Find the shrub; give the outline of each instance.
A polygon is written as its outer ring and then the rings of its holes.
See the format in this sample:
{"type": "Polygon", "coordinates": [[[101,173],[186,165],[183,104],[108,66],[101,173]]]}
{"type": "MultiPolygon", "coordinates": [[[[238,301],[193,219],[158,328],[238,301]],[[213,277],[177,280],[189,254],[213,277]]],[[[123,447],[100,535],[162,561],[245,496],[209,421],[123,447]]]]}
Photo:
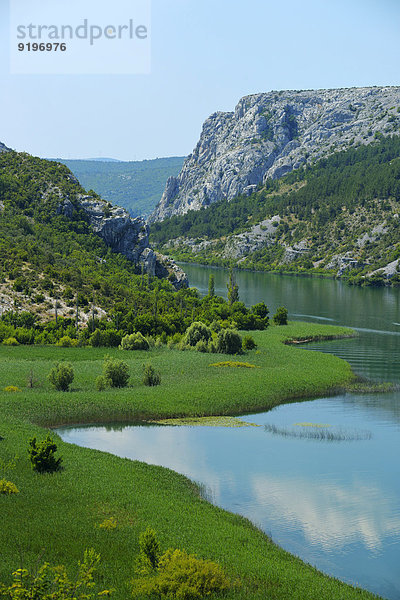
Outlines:
{"type": "Polygon", "coordinates": [[[112,530],[117,528],[117,522],[115,518],[113,517],[109,517],[111,518],[106,519],[101,523],[100,523],[98,527],[101,529],[108,530],[106,531],[112,530]]]}
{"type": "Polygon", "coordinates": [[[98,594],[94,591],[93,574],[100,560],[100,555],[91,549],[85,551],[83,561],[79,561],[78,574],[70,579],[64,566],[53,567],[45,563],[31,573],[26,569],[20,568],[13,573],[13,583],[8,587],[0,584],[0,596],[10,600],[39,599],[47,600],[51,599],[64,600],[93,600],[101,596],[110,596],[110,590],[105,590],[98,594]]]}
{"type": "Polygon", "coordinates": [[[280,326],[287,325],[288,320],[287,322],[288,310],[284,307],[279,307],[273,317],[273,320],[276,325],[280,326]]]}
{"type": "Polygon", "coordinates": [[[15,485],[15,484],[4,479],[0,479],[0,494],[8,495],[15,494],[19,493],[19,491],[15,485]]]}
{"type": "Polygon", "coordinates": [[[77,346],[77,340],[75,339],[73,339],[69,336],[64,336],[60,338],[56,345],[62,347],[70,347],[77,346]]]}
{"type": "Polygon", "coordinates": [[[129,369],[127,363],[121,360],[114,359],[110,356],[106,356],[103,365],[103,373],[106,383],[112,387],[121,388],[127,386],[129,381],[129,369]]]}
{"type": "Polygon", "coordinates": [[[230,329],[224,329],[219,332],[217,342],[217,349],[219,353],[230,354],[236,354],[241,352],[242,346],[242,341],[240,336],[236,330],[230,329]]]}
{"type": "Polygon", "coordinates": [[[102,375],[101,375],[96,378],[95,383],[96,389],[99,391],[103,391],[105,390],[107,386],[107,382],[104,376],[102,375]]]}
{"type": "Polygon", "coordinates": [[[228,367],[239,368],[256,368],[256,366],[252,364],[244,362],[226,361],[222,361],[224,362],[213,363],[208,366],[216,367],[220,367],[224,368],[228,367]]]}
{"type": "Polygon", "coordinates": [[[49,372],[48,378],[50,383],[56,390],[61,391],[68,391],[69,387],[72,382],[74,378],[74,373],[72,367],[70,363],[56,363],[55,367],[49,372]]]}
{"type": "Polygon", "coordinates": [[[139,332],[124,336],[121,341],[120,349],[133,351],[134,350],[149,350],[149,343],[143,335],[139,332]]]}
{"type": "Polygon", "coordinates": [[[160,545],[157,539],[156,533],[152,528],[147,528],[146,531],[141,533],[139,539],[139,552],[137,568],[138,572],[144,574],[154,571],[158,566],[161,553],[160,545]]]}
{"type": "Polygon", "coordinates": [[[257,345],[253,337],[249,335],[245,335],[243,338],[242,344],[243,350],[252,350],[256,348],[258,346],[257,345]]]}
{"type": "Polygon", "coordinates": [[[200,340],[196,345],[195,347],[196,351],[203,353],[207,353],[208,351],[208,343],[204,340],[200,340]]]}
{"type": "Polygon", "coordinates": [[[37,442],[36,436],[29,441],[28,454],[34,471],[41,473],[52,473],[61,470],[62,457],[56,459],[54,455],[57,450],[57,446],[49,435],[44,440],[37,442]]]}
{"type": "Polygon", "coordinates": [[[10,392],[14,393],[16,392],[20,392],[22,391],[19,387],[10,385],[11,386],[6,386],[4,389],[5,392],[10,392]]]}
{"type": "Polygon", "coordinates": [[[146,364],[148,365],[143,365],[143,384],[146,386],[155,386],[160,385],[161,381],[161,377],[160,374],[155,371],[151,364],[146,364]]]}
{"type": "Polygon", "coordinates": [[[193,322],[187,329],[185,333],[184,339],[184,343],[190,346],[195,347],[199,341],[203,341],[207,342],[211,339],[212,335],[211,329],[201,322],[193,322]]]}
{"type": "Polygon", "coordinates": [[[231,583],[218,563],[207,560],[199,559],[195,556],[188,554],[185,550],[169,549],[160,557],[158,565],[158,572],[140,580],[135,580],[133,593],[134,597],[148,596],[152,597],[185,600],[196,600],[214,594],[219,598],[231,588],[231,583]]]}
{"type": "Polygon", "coordinates": [[[9,337],[3,341],[3,345],[10,346],[18,346],[19,344],[15,337],[9,337]]]}

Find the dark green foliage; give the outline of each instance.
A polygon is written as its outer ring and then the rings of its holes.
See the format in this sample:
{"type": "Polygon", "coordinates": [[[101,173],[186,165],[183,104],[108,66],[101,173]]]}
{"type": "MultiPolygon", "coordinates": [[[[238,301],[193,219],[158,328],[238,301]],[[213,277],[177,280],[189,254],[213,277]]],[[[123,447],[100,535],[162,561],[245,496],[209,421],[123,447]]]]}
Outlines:
{"type": "Polygon", "coordinates": [[[190,326],[186,331],[184,338],[184,344],[191,346],[196,346],[198,342],[202,341],[207,342],[211,339],[212,335],[211,329],[201,322],[193,322],[190,326]]]}
{"type": "Polygon", "coordinates": [[[243,350],[252,350],[256,348],[258,346],[257,345],[253,337],[249,335],[245,335],[243,338],[242,343],[243,350]]]}
{"type": "Polygon", "coordinates": [[[145,337],[139,332],[133,334],[122,337],[120,349],[124,350],[149,350],[149,344],[145,337]]]}
{"type": "Polygon", "coordinates": [[[61,470],[62,458],[55,459],[55,453],[57,450],[57,446],[49,434],[44,440],[38,442],[36,437],[32,438],[29,442],[28,452],[33,470],[39,473],[52,473],[61,470]]]}
{"type": "Polygon", "coordinates": [[[215,282],[214,277],[211,273],[209,277],[208,292],[208,296],[211,298],[215,296],[215,282]]]}
{"type": "Polygon", "coordinates": [[[147,528],[146,531],[141,533],[139,537],[139,548],[138,567],[138,571],[142,573],[147,573],[155,570],[158,566],[161,553],[161,548],[155,531],[151,528],[147,528]]]}
{"type": "Polygon", "coordinates": [[[276,325],[280,326],[287,325],[288,321],[287,316],[288,318],[288,310],[284,307],[279,307],[273,317],[273,320],[276,325]]]}
{"type": "Polygon", "coordinates": [[[252,306],[252,312],[257,315],[263,319],[265,319],[269,313],[269,311],[265,303],[263,301],[252,306]]]}
{"type": "Polygon", "coordinates": [[[49,373],[48,378],[49,381],[54,388],[59,391],[68,391],[69,387],[72,382],[74,378],[74,374],[73,369],[70,363],[61,362],[56,364],[49,373]]]}
{"type": "Polygon", "coordinates": [[[230,329],[223,329],[218,333],[217,346],[217,352],[225,354],[237,354],[241,352],[242,348],[242,340],[240,336],[237,331],[230,329]]]}
{"type": "Polygon", "coordinates": [[[118,388],[122,388],[127,386],[129,381],[129,369],[128,365],[124,361],[120,360],[107,356],[104,361],[103,366],[103,373],[106,383],[111,387],[118,388]]]}
{"type": "Polygon", "coordinates": [[[231,306],[235,303],[239,301],[239,294],[238,289],[239,289],[235,279],[233,270],[231,267],[229,275],[229,280],[227,285],[228,295],[228,302],[229,306],[231,306]]]}
{"type": "Polygon", "coordinates": [[[161,381],[161,377],[160,374],[155,371],[154,367],[150,364],[147,364],[143,366],[143,384],[150,387],[160,385],[161,381]]]}

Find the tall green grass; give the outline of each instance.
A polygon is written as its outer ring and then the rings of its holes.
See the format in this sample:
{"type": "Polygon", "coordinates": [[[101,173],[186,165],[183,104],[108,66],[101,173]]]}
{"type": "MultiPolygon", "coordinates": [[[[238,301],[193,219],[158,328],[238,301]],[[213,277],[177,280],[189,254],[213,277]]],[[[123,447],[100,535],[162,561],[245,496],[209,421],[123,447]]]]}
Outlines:
{"type": "MultiPolygon", "coordinates": [[[[373,595],[325,576],[279,548],[247,520],[224,511],[204,501],[196,484],[170,470],[116,457],[112,455],[67,444],[56,438],[66,470],[50,475],[35,474],[30,467],[27,454],[27,440],[34,435],[45,437],[44,427],[64,423],[113,422],[168,417],[243,413],[270,407],[286,400],[322,393],[353,380],[349,366],[337,358],[282,345],[283,340],[307,329],[307,335],[322,335],[329,329],[322,326],[294,324],[284,328],[274,328],[254,334],[259,348],[245,357],[259,369],[218,369],[208,366],[216,360],[213,355],[157,349],[150,353],[106,351],[128,361],[132,375],[132,387],[123,390],[94,392],[94,380],[101,372],[104,350],[26,347],[0,348],[0,390],[9,385],[19,386],[23,392],[0,392],[0,458],[6,459],[18,456],[16,467],[6,474],[17,486],[21,493],[10,497],[0,496],[0,544],[1,550],[0,581],[11,582],[10,573],[22,563],[26,566],[35,565],[39,557],[52,563],[65,564],[71,571],[85,548],[93,547],[103,556],[99,571],[99,589],[116,588],[115,600],[129,599],[129,580],[133,577],[140,533],[150,526],[158,532],[163,549],[177,547],[219,562],[231,576],[240,578],[243,586],[229,593],[229,598],[247,599],[306,600],[337,599],[371,599],[373,595]],[[51,391],[46,376],[54,362],[64,358],[71,362],[75,371],[73,391],[66,393],[51,391]],[[140,383],[143,362],[150,360],[162,376],[161,387],[147,388],[140,383]],[[98,526],[111,516],[115,518],[118,526],[111,531],[98,526]],[[27,389],[26,380],[32,367],[37,382],[37,388],[27,389]]],[[[345,330],[336,330],[337,335],[343,335],[345,330]]]]}

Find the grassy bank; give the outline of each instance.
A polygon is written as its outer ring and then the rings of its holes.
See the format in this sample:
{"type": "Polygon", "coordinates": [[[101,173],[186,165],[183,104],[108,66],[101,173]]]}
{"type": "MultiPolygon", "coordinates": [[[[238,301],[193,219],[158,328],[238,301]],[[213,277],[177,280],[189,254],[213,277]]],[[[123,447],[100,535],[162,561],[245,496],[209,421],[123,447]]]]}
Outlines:
{"type": "Polygon", "coordinates": [[[242,358],[158,349],[150,353],[107,351],[129,362],[132,387],[123,390],[96,392],[93,381],[100,374],[105,350],[89,348],[24,347],[0,348],[0,389],[12,385],[20,387],[21,393],[0,392],[0,458],[6,459],[18,455],[16,467],[6,475],[21,491],[15,496],[0,496],[0,510],[2,515],[0,581],[10,581],[10,572],[20,566],[21,556],[25,565],[35,564],[39,555],[52,563],[62,563],[72,569],[86,548],[93,547],[103,556],[98,575],[99,589],[116,588],[114,596],[117,600],[129,599],[129,581],[133,576],[140,532],[151,526],[158,532],[163,548],[178,547],[219,562],[233,578],[240,578],[242,586],[228,595],[232,598],[309,599],[373,598],[372,594],[352,588],[325,576],[280,549],[246,520],[217,508],[202,499],[196,486],[185,478],[169,470],[58,442],[60,453],[64,457],[65,471],[51,475],[40,475],[32,473],[27,458],[27,440],[33,435],[44,437],[43,426],[67,423],[131,421],[135,419],[243,413],[274,406],[287,400],[324,393],[353,379],[349,365],[336,357],[291,347],[281,343],[287,338],[307,338],[331,334],[346,335],[349,330],[298,323],[253,334],[259,347],[242,358]],[[72,392],[67,393],[51,391],[45,378],[54,362],[66,358],[73,364],[75,375],[72,392]],[[145,388],[140,382],[143,362],[150,361],[161,374],[162,382],[158,388],[145,388]],[[212,362],[244,360],[258,368],[213,367],[212,362]],[[109,531],[97,526],[110,516],[116,519],[118,527],[109,531]],[[33,389],[27,389],[27,379],[32,373],[37,382],[33,389]]]}

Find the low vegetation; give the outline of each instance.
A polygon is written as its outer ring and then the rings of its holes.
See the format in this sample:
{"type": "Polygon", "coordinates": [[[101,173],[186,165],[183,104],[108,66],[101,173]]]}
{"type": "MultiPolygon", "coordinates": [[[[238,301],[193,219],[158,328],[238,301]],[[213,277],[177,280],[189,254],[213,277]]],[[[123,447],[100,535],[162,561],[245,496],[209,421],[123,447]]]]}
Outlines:
{"type": "MultiPolygon", "coordinates": [[[[29,346],[0,347],[0,389],[12,384],[21,388],[21,394],[0,393],[1,417],[0,465],[13,465],[11,478],[20,493],[0,495],[2,522],[0,541],[2,552],[0,571],[3,596],[10,598],[25,597],[10,595],[13,584],[34,591],[39,571],[30,565],[62,565],[60,579],[55,580],[53,567],[46,566],[46,576],[56,592],[58,583],[81,580],[71,576],[85,548],[94,548],[94,558],[100,554],[92,587],[78,589],[74,598],[111,594],[115,600],[126,600],[135,595],[157,594],[161,598],[207,597],[209,592],[237,600],[271,598],[277,600],[372,599],[372,595],[325,576],[273,544],[267,536],[246,520],[210,504],[202,497],[197,486],[184,477],[166,469],[67,444],[53,436],[64,468],[48,474],[32,471],[26,449],[28,439],[43,440],[43,427],[66,423],[127,422],[175,417],[211,415],[231,415],[271,407],[285,401],[325,393],[354,380],[348,363],[331,355],[305,351],[281,343],[287,338],[348,334],[348,330],[317,325],[291,323],[284,327],[273,326],[264,331],[251,332],[258,349],[248,351],[246,358],[258,368],[210,368],[210,355],[194,352],[184,352],[163,346],[123,353],[130,375],[128,388],[111,387],[101,394],[95,390],[95,379],[101,375],[106,352],[112,361],[120,361],[121,350],[92,347],[29,346]],[[46,377],[54,361],[70,361],[75,375],[73,389],[68,393],[53,390],[46,377]],[[137,572],[143,534],[150,528],[156,533],[154,569],[146,574],[137,572]],[[162,386],[146,386],[142,382],[144,360],[148,360],[162,378],[162,386]],[[21,548],[27,577],[18,583],[12,575],[20,564],[21,548]],[[188,581],[190,596],[181,587],[183,579],[188,581]],[[37,383],[32,387],[26,384],[29,373],[37,383]],[[100,527],[105,521],[116,525],[100,527]]],[[[232,358],[221,355],[222,362],[232,358]]]]}

